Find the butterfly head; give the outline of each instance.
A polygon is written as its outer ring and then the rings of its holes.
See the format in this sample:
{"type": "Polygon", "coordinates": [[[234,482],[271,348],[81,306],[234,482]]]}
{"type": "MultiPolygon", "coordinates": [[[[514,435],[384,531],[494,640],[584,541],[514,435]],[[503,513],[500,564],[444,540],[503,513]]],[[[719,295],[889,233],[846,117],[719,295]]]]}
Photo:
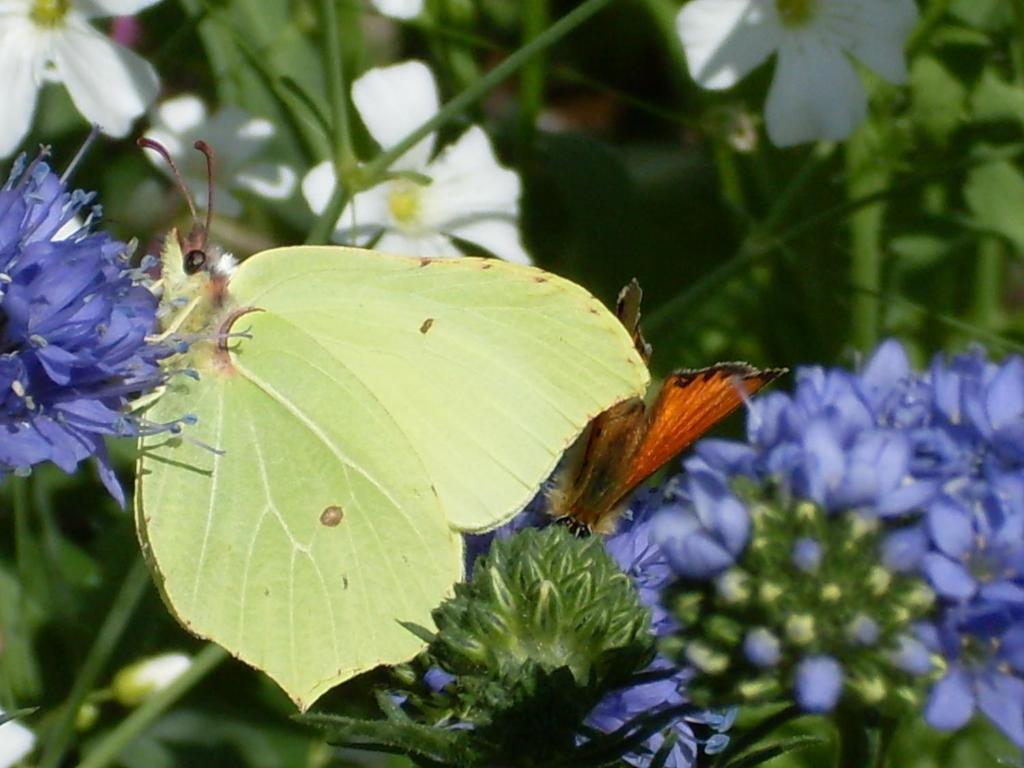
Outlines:
{"type": "Polygon", "coordinates": [[[157,152],[167,164],[188,206],[193,222],[187,234],[173,228],[166,239],[162,254],[159,285],[161,301],[161,323],[165,333],[179,333],[184,331],[199,333],[209,330],[213,318],[220,313],[226,302],[228,281],[235,266],[234,257],[208,241],[212,217],[214,184],[214,152],[205,141],[195,141],[194,148],[206,157],[208,190],[206,215],[201,218],[198,214],[194,199],[167,148],[157,141],[142,136],[137,142],[141,148],[157,152]]]}

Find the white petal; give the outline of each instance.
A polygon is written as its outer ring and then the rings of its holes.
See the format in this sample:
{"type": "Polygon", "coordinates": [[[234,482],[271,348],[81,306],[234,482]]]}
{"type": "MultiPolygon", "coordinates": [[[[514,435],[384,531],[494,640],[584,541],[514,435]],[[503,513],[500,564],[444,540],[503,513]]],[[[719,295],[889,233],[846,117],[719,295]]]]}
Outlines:
{"type": "MultiPolygon", "coordinates": [[[[336,224],[333,239],[338,242],[364,244],[376,236],[389,220],[386,193],[386,185],[378,185],[368,190],[357,194],[343,211],[336,224]]],[[[301,185],[302,193],[314,214],[320,215],[324,212],[334,191],[336,179],[332,163],[326,161],[312,168],[303,179],[301,185]]]]}
{"type": "Polygon", "coordinates": [[[301,185],[302,192],[311,210],[318,215],[323,213],[334,190],[336,183],[336,178],[333,166],[330,162],[324,161],[310,170],[303,179],[301,185]]]}
{"type": "MultiPolygon", "coordinates": [[[[421,62],[410,61],[387,67],[372,69],[355,81],[352,87],[352,99],[372,137],[385,149],[392,147],[436,113],[439,107],[439,96],[436,82],[429,68],[421,62]]],[[[432,136],[423,140],[405,154],[393,167],[397,169],[422,170],[429,160],[433,140],[432,136]]]]}
{"type": "Polygon", "coordinates": [[[517,225],[512,221],[489,220],[474,222],[451,230],[446,233],[484,248],[490,253],[504,260],[522,264],[533,264],[532,259],[523,247],[517,225]]]}
{"type": "Polygon", "coordinates": [[[203,128],[201,137],[217,150],[218,165],[225,168],[225,173],[232,175],[238,167],[262,150],[273,133],[273,126],[266,120],[253,117],[242,109],[229,105],[218,110],[203,128]]]}
{"type": "Polygon", "coordinates": [[[32,7],[33,0],[0,0],[0,14],[27,17],[32,7]]]}
{"type": "Polygon", "coordinates": [[[0,101],[3,105],[3,116],[0,120],[0,157],[9,155],[17,149],[30,128],[35,110],[39,84],[37,73],[40,60],[37,47],[38,39],[28,24],[13,23],[0,34],[0,101]]]}
{"type": "Polygon", "coordinates": [[[88,17],[128,16],[136,14],[147,8],[156,4],[162,0],[77,0],[74,6],[75,10],[88,17]]]}
{"type": "Polygon", "coordinates": [[[782,38],[782,29],[778,19],[773,0],[694,0],[683,7],[676,19],[676,27],[684,48],[692,76],[703,88],[722,89],[731,87],[753,69],[767,59],[778,47],[782,38]]]}
{"type": "Polygon", "coordinates": [[[86,119],[99,125],[104,132],[114,136],[123,136],[128,133],[135,118],[142,114],[155,97],[159,89],[158,77],[150,64],[136,54],[110,41],[85,23],[69,24],[54,37],[54,62],[59,76],[65,83],[73,102],[86,119]]]}
{"type": "Polygon", "coordinates": [[[20,763],[33,750],[36,740],[34,733],[16,721],[9,721],[3,725],[0,725],[0,768],[9,768],[20,763]]]}
{"type": "Polygon", "coordinates": [[[423,0],[372,0],[373,4],[382,14],[393,17],[403,19],[409,19],[414,18],[422,12],[424,3],[423,0]]]}
{"type": "Polygon", "coordinates": [[[282,164],[262,163],[257,163],[246,167],[235,176],[235,182],[238,186],[248,190],[261,197],[273,200],[283,200],[289,198],[293,193],[297,179],[297,175],[293,169],[282,164]]]}
{"type": "Polygon", "coordinates": [[[168,99],[160,103],[157,108],[155,126],[174,133],[186,133],[200,126],[207,119],[207,110],[202,100],[193,94],[186,94],[168,99]]]}
{"type": "Polygon", "coordinates": [[[391,217],[388,202],[388,184],[380,184],[366,191],[356,194],[344,211],[338,223],[335,233],[335,241],[365,245],[391,224],[391,217]]]}
{"type": "Polygon", "coordinates": [[[499,165],[488,137],[480,127],[472,126],[456,141],[445,149],[425,171],[432,183],[423,192],[421,221],[425,226],[444,231],[451,231],[455,228],[480,220],[497,218],[515,222],[518,217],[518,204],[521,188],[519,177],[516,173],[499,165]]]}
{"type": "Polygon", "coordinates": [[[439,234],[426,234],[421,236],[409,235],[397,232],[386,232],[375,245],[375,249],[384,253],[407,256],[416,256],[436,258],[441,257],[457,257],[462,255],[449,239],[439,234]]]}
{"type": "Polygon", "coordinates": [[[879,75],[890,82],[900,84],[907,80],[907,68],[904,46],[918,19],[918,10],[913,0],[861,0],[857,5],[856,14],[851,14],[851,9],[838,7],[838,3],[833,0],[834,5],[823,9],[822,24],[834,28],[845,40],[841,46],[879,75]]]}
{"type": "Polygon", "coordinates": [[[789,35],[780,50],[766,108],[766,120],[769,137],[776,146],[787,146],[820,139],[839,140],[847,138],[866,116],[866,95],[855,71],[843,52],[812,34],[789,35]]]}

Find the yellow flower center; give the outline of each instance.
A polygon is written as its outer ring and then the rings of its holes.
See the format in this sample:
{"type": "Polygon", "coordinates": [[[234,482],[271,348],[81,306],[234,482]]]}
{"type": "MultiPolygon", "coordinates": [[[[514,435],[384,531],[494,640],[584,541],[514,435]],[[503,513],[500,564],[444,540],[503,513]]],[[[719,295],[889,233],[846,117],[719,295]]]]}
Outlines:
{"type": "Polygon", "coordinates": [[[399,180],[394,182],[388,196],[388,206],[393,219],[401,226],[411,226],[416,224],[419,218],[421,205],[421,187],[414,182],[406,180],[399,180]]]}
{"type": "Polygon", "coordinates": [[[42,27],[52,28],[60,25],[69,11],[72,0],[34,0],[30,14],[32,21],[42,27]]]}
{"type": "Polygon", "coordinates": [[[807,23],[813,16],[816,9],[817,0],[776,0],[776,5],[779,16],[783,24],[789,27],[798,27],[807,23]]]}

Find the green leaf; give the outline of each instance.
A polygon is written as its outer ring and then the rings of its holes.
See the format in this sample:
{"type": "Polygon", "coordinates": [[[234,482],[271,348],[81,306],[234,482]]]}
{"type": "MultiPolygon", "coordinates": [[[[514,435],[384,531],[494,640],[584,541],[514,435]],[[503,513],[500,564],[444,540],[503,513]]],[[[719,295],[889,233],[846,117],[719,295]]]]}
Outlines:
{"type": "Polygon", "coordinates": [[[935,143],[944,144],[961,123],[967,92],[962,83],[935,58],[930,56],[921,56],[914,61],[910,72],[911,101],[911,114],[915,124],[935,143]]]}
{"type": "Polygon", "coordinates": [[[400,753],[451,766],[471,764],[471,759],[462,746],[465,740],[460,740],[456,733],[442,728],[411,723],[398,723],[391,721],[369,721],[326,714],[314,713],[296,717],[300,722],[323,730],[329,742],[379,751],[400,753]]]}
{"type": "Polygon", "coordinates": [[[1024,124],[1024,89],[1004,79],[992,68],[986,68],[971,97],[971,107],[976,119],[983,121],[1014,121],[1024,124]]]}
{"type": "MultiPolygon", "coordinates": [[[[137,489],[137,526],[167,603],[186,627],[268,673],[304,709],[337,683],[368,669],[409,659],[426,644],[401,622],[431,626],[430,614],[462,575],[461,530],[481,530],[499,525],[522,509],[587,422],[614,403],[643,391],[648,375],[622,325],[584,289],[548,273],[493,260],[400,258],[352,248],[302,247],[263,252],[245,262],[231,278],[226,307],[204,306],[182,328],[210,338],[233,332],[229,353],[213,341],[193,344],[190,363],[200,378],[176,377],[148,416],[161,423],[192,413],[199,421],[180,438],[146,438],[137,489]]],[[[173,307],[175,289],[181,250],[172,247],[164,272],[173,307]]]]}
{"type": "Polygon", "coordinates": [[[1013,242],[1018,249],[1024,249],[1024,218],[1021,214],[1024,209],[1024,175],[1009,161],[998,161],[974,168],[968,175],[964,190],[964,195],[976,223],[981,228],[1001,234],[1013,242]]]}
{"type": "Polygon", "coordinates": [[[811,736],[795,736],[765,747],[753,749],[741,755],[727,764],[724,768],[753,768],[768,762],[788,753],[809,748],[824,743],[822,738],[811,736]]]}
{"type": "Polygon", "coordinates": [[[1006,26],[1012,17],[1011,4],[1001,0],[951,0],[949,10],[950,14],[973,27],[986,30],[996,30],[1006,26]]]}

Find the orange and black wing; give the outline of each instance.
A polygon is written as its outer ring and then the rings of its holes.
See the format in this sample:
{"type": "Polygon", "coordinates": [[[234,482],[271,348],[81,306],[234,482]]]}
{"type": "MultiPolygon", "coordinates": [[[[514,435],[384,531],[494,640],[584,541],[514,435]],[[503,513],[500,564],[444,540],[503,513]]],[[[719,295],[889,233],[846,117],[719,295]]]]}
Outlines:
{"type": "Polygon", "coordinates": [[[715,424],[738,408],[747,398],[784,373],[786,369],[758,369],[744,363],[720,363],[708,368],[675,372],[666,379],[656,401],[648,412],[644,435],[632,456],[623,481],[623,498],[663,465],[687,448],[715,424]]]}

